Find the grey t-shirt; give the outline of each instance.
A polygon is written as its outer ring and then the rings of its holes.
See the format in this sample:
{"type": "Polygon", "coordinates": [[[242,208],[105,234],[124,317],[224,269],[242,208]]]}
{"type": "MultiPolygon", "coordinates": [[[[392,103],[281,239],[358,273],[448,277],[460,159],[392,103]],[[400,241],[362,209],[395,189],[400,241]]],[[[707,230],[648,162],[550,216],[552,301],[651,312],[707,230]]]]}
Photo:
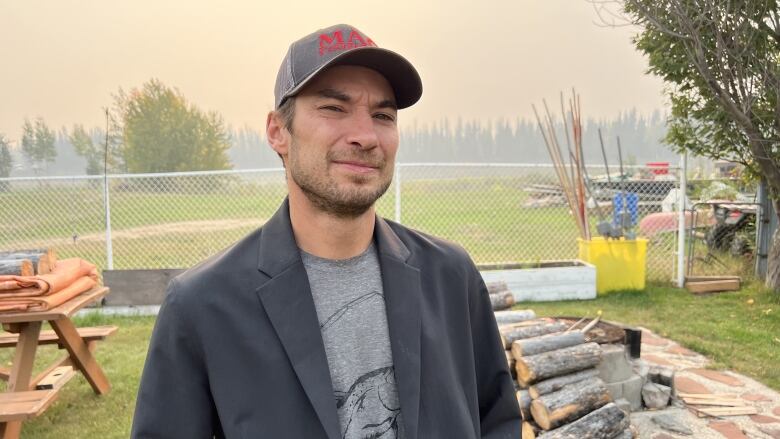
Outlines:
{"type": "Polygon", "coordinates": [[[317,257],[301,250],[302,259],[308,276],[317,313],[333,384],[343,439],[362,439],[371,438],[394,439],[403,438],[401,413],[393,366],[379,262],[373,243],[365,252],[353,258],[342,260],[333,260],[317,257]]]}

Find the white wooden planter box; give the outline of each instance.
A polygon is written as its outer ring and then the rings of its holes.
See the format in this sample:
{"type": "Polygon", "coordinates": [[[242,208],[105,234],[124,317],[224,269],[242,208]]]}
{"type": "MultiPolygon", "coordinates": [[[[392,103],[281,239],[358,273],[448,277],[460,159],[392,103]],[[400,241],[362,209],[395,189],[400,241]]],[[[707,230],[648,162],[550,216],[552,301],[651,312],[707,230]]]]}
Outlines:
{"type": "Polygon", "coordinates": [[[480,272],[485,282],[505,281],[517,302],[538,301],[583,300],[596,298],[596,266],[580,260],[562,260],[560,261],[544,261],[537,263],[530,263],[505,265],[479,266],[480,272]]]}

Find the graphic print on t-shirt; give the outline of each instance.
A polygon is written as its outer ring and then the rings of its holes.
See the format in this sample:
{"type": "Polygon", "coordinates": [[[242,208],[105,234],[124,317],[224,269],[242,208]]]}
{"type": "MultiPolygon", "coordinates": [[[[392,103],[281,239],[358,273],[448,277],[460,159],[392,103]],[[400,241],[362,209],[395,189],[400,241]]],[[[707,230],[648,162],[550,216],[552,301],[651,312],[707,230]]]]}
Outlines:
{"type": "Polygon", "coordinates": [[[357,437],[367,439],[383,438],[396,439],[398,430],[398,416],[400,412],[400,405],[391,403],[392,395],[395,391],[395,379],[392,367],[384,367],[368,373],[360,377],[347,392],[336,391],[337,407],[341,415],[348,421],[342,438],[350,438],[357,437]],[[376,418],[376,413],[383,413],[378,424],[376,418]],[[368,419],[363,419],[365,414],[369,414],[368,419]]]}
{"type": "MultiPolygon", "coordinates": [[[[400,413],[393,366],[379,368],[368,372],[358,377],[348,389],[334,389],[335,393],[339,418],[346,421],[343,427],[343,438],[348,439],[356,438],[365,439],[398,439],[398,417],[400,413]]],[[[350,324],[350,313],[359,313],[363,307],[376,306],[370,303],[374,300],[384,302],[383,294],[376,292],[370,292],[346,303],[326,319],[320,326],[323,333],[330,331],[343,331],[339,324],[350,324]]]]}

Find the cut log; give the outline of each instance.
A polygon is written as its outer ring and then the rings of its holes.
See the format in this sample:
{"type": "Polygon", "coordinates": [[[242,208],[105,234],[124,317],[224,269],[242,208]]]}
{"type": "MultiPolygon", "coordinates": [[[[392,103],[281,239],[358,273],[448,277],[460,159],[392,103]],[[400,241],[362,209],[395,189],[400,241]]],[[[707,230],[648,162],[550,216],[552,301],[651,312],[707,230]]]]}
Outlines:
{"type": "Polygon", "coordinates": [[[32,262],[35,274],[46,274],[51,272],[56,262],[56,255],[54,251],[49,249],[36,249],[32,250],[23,250],[0,252],[0,260],[21,260],[26,259],[32,262]]]}
{"type": "Polygon", "coordinates": [[[498,325],[502,325],[521,322],[535,319],[537,314],[532,310],[507,310],[503,311],[498,311],[494,313],[496,321],[498,325]]]}
{"type": "Polygon", "coordinates": [[[550,430],[573,421],[611,402],[611,396],[604,382],[600,378],[571,384],[558,391],[542,396],[531,403],[531,413],[536,423],[544,430],[550,430]]]}
{"type": "Polygon", "coordinates": [[[573,346],[585,343],[585,335],[581,332],[571,332],[569,333],[555,333],[533,338],[516,340],[512,343],[511,350],[513,357],[518,357],[529,356],[573,346]]]}
{"type": "Polygon", "coordinates": [[[17,260],[0,260],[0,275],[32,276],[34,275],[34,267],[31,261],[27,259],[21,259],[17,260]]]}
{"type": "Polygon", "coordinates": [[[517,380],[516,379],[515,360],[514,359],[511,355],[509,351],[505,351],[506,356],[510,374],[513,380],[517,380]]]}
{"type": "Polygon", "coordinates": [[[39,248],[37,249],[26,249],[10,250],[0,251],[0,259],[4,259],[5,256],[19,254],[47,254],[49,255],[54,254],[53,250],[46,248],[39,248]]]}
{"type": "Polygon", "coordinates": [[[542,380],[568,374],[596,366],[601,361],[601,347],[596,343],[592,342],[527,357],[516,358],[516,365],[518,382],[523,382],[526,386],[542,380]]]}
{"type": "Polygon", "coordinates": [[[527,421],[532,419],[530,409],[532,400],[527,390],[518,390],[516,393],[518,404],[520,408],[522,419],[527,421]]]}
{"type": "Polygon", "coordinates": [[[560,390],[566,385],[597,378],[599,374],[597,369],[588,369],[570,374],[552,378],[539,382],[529,387],[529,393],[533,399],[537,399],[541,396],[560,390]]]}
{"type": "Polygon", "coordinates": [[[542,324],[546,324],[554,322],[554,320],[547,318],[538,318],[535,319],[519,322],[508,324],[503,324],[498,326],[500,333],[503,334],[508,333],[516,329],[539,325],[542,324]]]}
{"type": "Polygon", "coordinates": [[[526,339],[563,331],[566,329],[566,325],[559,322],[554,322],[550,323],[546,323],[532,326],[518,328],[507,332],[503,333],[504,342],[505,349],[510,349],[513,342],[517,340],[526,339]]]}
{"type": "Polygon", "coordinates": [[[510,308],[514,305],[515,301],[513,294],[509,291],[504,291],[502,292],[498,292],[493,294],[489,294],[491,305],[494,311],[498,310],[502,310],[510,308]]]}
{"type": "Polygon", "coordinates": [[[538,426],[537,426],[531,422],[526,421],[522,423],[522,428],[521,439],[535,439],[537,434],[539,430],[538,426]]]}
{"type": "Polygon", "coordinates": [[[537,437],[540,439],[612,439],[623,432],[629,425],[629,419],[625,412],[624,412],[613,403],[612,402],[571,423],[550,431],[543,433],[537,437]]]}
{"type": "Polygon", "coordinates": [[[509,289],[506,282],[502,281],[498,281],[494,282],[489,282],[485,284],[489,294],[493,294],[501,292],[509,291],[509,289]]]}

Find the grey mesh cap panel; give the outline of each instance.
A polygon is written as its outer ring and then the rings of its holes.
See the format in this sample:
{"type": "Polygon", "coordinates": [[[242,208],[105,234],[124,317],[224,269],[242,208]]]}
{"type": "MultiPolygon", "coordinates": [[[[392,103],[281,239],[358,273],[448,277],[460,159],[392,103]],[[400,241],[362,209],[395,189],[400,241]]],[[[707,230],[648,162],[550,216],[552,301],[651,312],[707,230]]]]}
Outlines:
{"type": "Polygon", "coordinates": [[[418,73],[409,61],[395,52],[377,47],[373,40],[352,26],[341,24],[317,31],[291,44],[278,72],[275,88],[275,109],[279,107],[286,98],[294,95],[307,83],[320,72],[328,67],[336,65],[356,65],[363,66],[376,70],[387,79],[394,91],[398,109],[409,107],[418,101],[422,93],[422,83],[418,73]]]}

